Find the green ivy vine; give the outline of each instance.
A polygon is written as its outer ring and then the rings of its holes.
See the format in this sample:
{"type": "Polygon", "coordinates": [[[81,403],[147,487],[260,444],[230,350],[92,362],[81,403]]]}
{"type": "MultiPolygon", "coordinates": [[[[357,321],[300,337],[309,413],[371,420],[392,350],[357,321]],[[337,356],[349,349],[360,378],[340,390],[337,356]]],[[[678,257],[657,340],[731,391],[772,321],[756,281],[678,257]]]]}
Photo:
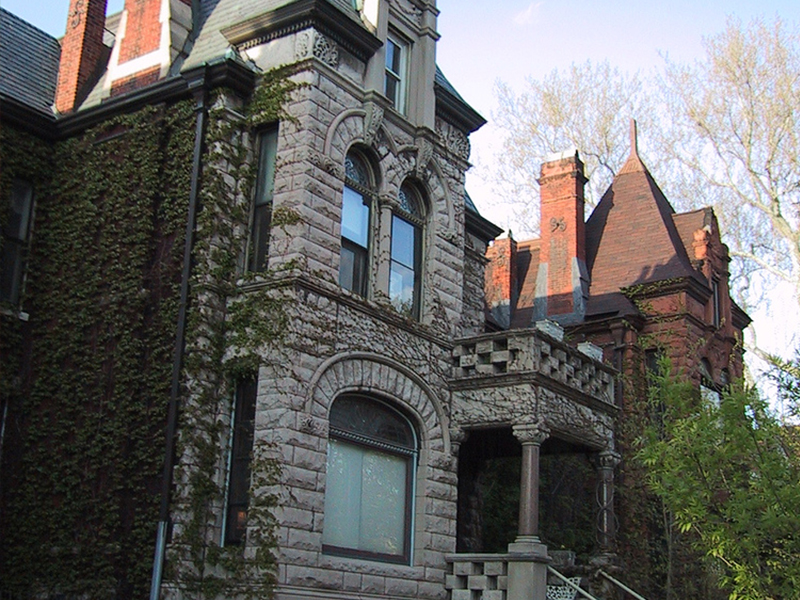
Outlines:
{"type": "MultiPolygon", "coordinates": [[[[23,305],[31,320],[26,324],[8,309],[2,313],[0,391],[9,404],[9,427],[3,459],[0,564],[0,592],[26,597],[143,598],[150,582],[164,452],[164,437],[176,327],[195,120],[193,102],[186,101],[121,115],[68,140],[49,143],[7,127],[2,130],[0,197],[6,197],[13,177],[26,177],[36,185],[36,211],[23,305]]],[[[220,530],[232,394],[237,378],[256,374],[264,356],[276,351],[288,326],[285,289],[264,287],[252,292],[241,292],[243,253],[248,237],[249,203],[254,177],[252,133],[257,126],[285,118],[282,107],[295,86],[283,73],[267,74],[245,107],[232,103],[233,94],[221,91],[212,99],[206,134],[184,366],[176,486],[171,511],[175,524],[167,558],[165,584],[196,598],[265,596],[275,578],[274,486],[280,473],[271,447],[257,441],[252,466],[252,489],[247,546],[222,547],[220,530]]],[[[284,210],[277,226],[297,225],[300,216],[284,210]]]]}

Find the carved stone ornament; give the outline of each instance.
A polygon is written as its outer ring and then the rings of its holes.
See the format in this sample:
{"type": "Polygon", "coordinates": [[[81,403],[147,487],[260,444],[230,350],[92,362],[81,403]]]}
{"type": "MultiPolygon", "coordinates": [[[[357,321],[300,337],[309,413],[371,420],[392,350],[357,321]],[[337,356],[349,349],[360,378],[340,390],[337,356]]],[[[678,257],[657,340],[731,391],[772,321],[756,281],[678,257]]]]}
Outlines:
{"type": "Polygon", "coordinates": [[[552,217],[550,220],[550,231],[553,232],[559,231],[564,232],[566,229],[566,223],[563,217],[552,217]]]}
{"type": "Polygon", "coordinates": [[[333,68],[338,67],[339,61],[339,53],[336,44],[323,35],[316,33],[315,36],[313,48],[313,55],[333,68]]]}
{"type": "Polygon", "coordinates": [[[421,24],[422,16],[422,10],[417,7],[407,0],[398,0],[394,3],[400,11],[410,19],[417,24],[421,24]]]}
{"type": "Polygon", "coordinates": [[[78,0],[75,4],[74,10],[70,13],[69,18],[70,25],[73,29],[79,26],[86,11],[86,4],[85,0],[78,0]]]}
{"type": "Polygon", "coordinates": [[[468,432],[463,429],[459,428],[450,428],[449,432],[451,445],[451,451],[454,456],[457,456],[461,445],[468,437],[468,432]]]}
{"type": "Polygon", "coordinates": [[[596,455],[596,467],[600,469],[613,469],[617,467],[621,461],[621,455],[617,452],[613,450],[604,450],[596,455]]]}
{"type": "Polygon", "coordinates": [[[471,148],[468,138],[464,133],[450,126],[439,123],[437,127],[437,132],[448,150],[464,160],[468,160],[471,148]]]}
{"type": "Polygon", "coordinates": [[[415,173],[418,178],[423,179],[425,171],[432,158],[433,152],[433,145],[428,140],[423,138],[418,142],[417,147],[418,149],[415,173]]]}
{"type": "Polygon", "coordinates": [[[310,163],[328,173],[341,180],[344,180],[345,176],[344,167],[329,157],[313,150],[308,150],[308,159],[310,163]]]}
{"type": "Polygon", "coordinates": [[[535,423],[514,424],[512,429],[514,435],[521,444],[526,444],[541,445],[550,435],[550,430],[542,420],[535,423]]]}
{"type": "Polygon", "coordinates": [[[381,107],[374,103],[371,102],[365,105],[365,109],[366,113],[364,131],[364,140],[367,145],[372,145],[376,139],[384,118],[384,111],[381,107]]]}
{"type": "Polygon", "coordinates": [[[302,32],[296,37],[295,48],[295,59],[299,61],[309,57],[311,54],[313,32],[308,30],[302,32]]]}

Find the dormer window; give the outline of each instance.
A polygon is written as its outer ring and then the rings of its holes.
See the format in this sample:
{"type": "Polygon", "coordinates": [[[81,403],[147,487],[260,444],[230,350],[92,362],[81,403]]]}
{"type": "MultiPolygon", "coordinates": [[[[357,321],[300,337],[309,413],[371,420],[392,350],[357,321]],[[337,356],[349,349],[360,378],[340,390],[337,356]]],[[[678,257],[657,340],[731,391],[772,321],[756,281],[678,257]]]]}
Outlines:
{"type": "Polygon", "coordinates": [[[385,94],[392,103],[397,111],[404,114],[406,109],[405,104],[406,91],[408,46],[397,38],[391,35],[387,38],[385,50],[385,94]]]}

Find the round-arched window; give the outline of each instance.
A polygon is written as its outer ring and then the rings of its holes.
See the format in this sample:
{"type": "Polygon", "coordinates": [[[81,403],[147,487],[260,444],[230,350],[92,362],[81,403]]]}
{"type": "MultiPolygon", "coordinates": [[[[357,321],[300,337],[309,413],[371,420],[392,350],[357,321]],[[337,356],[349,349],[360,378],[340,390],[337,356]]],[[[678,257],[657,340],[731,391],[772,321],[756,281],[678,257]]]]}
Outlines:
{"type": "Polygon", "coordinates": [[[346,395],[337,399],[331,407],[327,467],[323,550],[327,553],[408,564],[410,559],[413,484],[418,446],[416,433],[409,420],[401,413],[385,403],[370,397],[358,395],[346,395]]]}
{"type": "Polygon", "coordinates": [[[359,295],[366,297],[368,284],[368,270],[371,236],[370,231],[371,197],[374,193],[371,172],[366,162],[358,153],[352,151],[347,154],[345,161],[345,185],[343,194],[341,228],[341,246],[339,280],[341,286],[359,295]]]}
{"type": "Polygon", "coordinates": [[[397,209],[392,216],[391,253],[389,296],[392,303],[398,311],[417,319],[420,313],[420,289],[422,250],[423,206],[418,191],[406,181],[401,187],[398,193],[397,209]]]}

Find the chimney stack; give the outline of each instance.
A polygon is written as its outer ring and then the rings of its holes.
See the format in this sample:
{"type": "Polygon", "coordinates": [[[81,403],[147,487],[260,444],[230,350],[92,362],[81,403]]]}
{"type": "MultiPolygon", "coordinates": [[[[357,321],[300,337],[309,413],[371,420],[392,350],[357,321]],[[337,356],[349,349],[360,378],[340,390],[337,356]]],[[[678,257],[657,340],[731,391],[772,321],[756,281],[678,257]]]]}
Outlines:
{"type": "Polygon", "coordinates": [[[485,286],[486,303],[495,321],[503,327],[507,328],[511,325],[512,311],[516,305],[518,290],[516,268],[517,262],[516,258],[517,244],[509,231],[508,237],[494,240],[493,244],[487,249],[486,257],[489,261],[486,267],[485,286]]]}
{"type": "Polygon", "coordinates": [[[72,112],[88,90],[86,88],[106,57],[106,49],[103,42],[107,0],[71,0],[66,31],[63,37],[55,102],[56,110],[60,113],[72,112]]]}
{"type": "Polygon", "coordinates": [[[583,320],[589,284],[586,266],[584,206],[584,186],[587,180],[577,150],[573,149],[559,154],[551,155],[542,166],[539,180],[540,188],[541,211],[540,258],[534,311],[536,319],[549,318],[563,325],[568,325],[583,320]]]}

